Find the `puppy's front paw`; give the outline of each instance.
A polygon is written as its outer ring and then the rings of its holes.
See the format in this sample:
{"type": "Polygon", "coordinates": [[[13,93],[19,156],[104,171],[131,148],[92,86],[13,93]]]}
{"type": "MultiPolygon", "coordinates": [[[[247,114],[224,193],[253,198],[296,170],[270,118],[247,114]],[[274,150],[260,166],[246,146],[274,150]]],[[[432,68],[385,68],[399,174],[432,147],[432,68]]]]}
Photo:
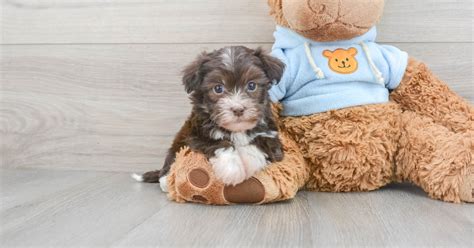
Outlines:
{"type": "Polygon", "coordinates": [[[209,159],[209,161],[212,165],[216,177],[220,179],[224,184],[229,185],[235,185],[240,183],[246,179],[247,177],[244,165],[240,157],[238,152],[232,148],[222,148],[215,151],[215,156],[209,159]]]}
{"type": "Polygon", "coordinates": [[[239,154],[246,172],[246,174],[248,177],[252,176],[259,171],[265,167],[268,163],[266,158],[266,154],[264,153],[258,148],[254,145],[247,145],[249,146],[238,147],[237,150],[239,154]]]}
{"type": "Polygon", "coordinates": [[[276,147],[278,148],[274,148],[268,155],[269,159],[269,161],[273,163],[274,162],[279,162],[283,160],[284,154],[283,156],[283,151],[281,147],[276,147]]]}

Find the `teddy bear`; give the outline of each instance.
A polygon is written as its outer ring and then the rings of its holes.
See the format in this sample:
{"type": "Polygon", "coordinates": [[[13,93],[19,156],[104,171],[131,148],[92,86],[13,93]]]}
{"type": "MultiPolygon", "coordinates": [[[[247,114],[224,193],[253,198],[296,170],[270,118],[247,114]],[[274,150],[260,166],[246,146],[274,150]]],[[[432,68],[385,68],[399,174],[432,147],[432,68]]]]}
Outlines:
{"type": "Polygon", "coordinates": [[[269,92],[274,103],[273,112],[277,119],[284,152],[284,160],[269,165],[249,179],[237,185],[225,185],[216,178],[209,163],[204,156],[185,147],[179,152],[167,178],[168,197],[176,202],[193,202],[220,205],[243,203],[261,204],[292,199],[299,190],[334,192],[373,191],[393,182],[410,182],[422,188],[431,198],[454,203],[474,202],[474,108],[465,100],[452,91],[422,63],[395,47],[377,44],[375,25],[383,14],[384,0],[335,1],[331,0],[267,0],[277,25],[272,55],[283,61],[286,67],[283,77],[269,92]]]}

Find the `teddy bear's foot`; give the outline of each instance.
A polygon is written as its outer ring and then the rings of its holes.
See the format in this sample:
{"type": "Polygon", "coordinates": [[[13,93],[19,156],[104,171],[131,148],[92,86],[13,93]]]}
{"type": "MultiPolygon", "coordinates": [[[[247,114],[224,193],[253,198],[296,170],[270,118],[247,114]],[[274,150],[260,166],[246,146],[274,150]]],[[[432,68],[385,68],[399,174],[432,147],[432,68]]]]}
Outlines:
{"type": "MultiPolygon", "coordinates": [[[[272,179],[267,176],[263,173],[250,178],[235,186],[218,184],[210,185],[211,176],[208,171],[198,168],[189,172],[188,177],[189,182],[196,190],[191,197],[192,201],[207,203],[209,198],[215,197],[214,193],[217,192],[221,199],[223,204],[254,203],[260,203],[272,201],[274,199],[278,197],[278,191],[272,179]],[[216,188],[213,190],[208,190],[200,191],[204,189],[209,186],[216,188]],[[208,193],[214,194],[211,197],[208,193]]],[[[185,194],[187,192],[180,192],[185,194]]]]}
{"type": "Polygon", "coordinates": [[[291,199],[295,196],[298,190],[304,186],[309,177],[310,172],[310,168],[306,162],[297,145],[286,133],[280,132],[280,137],[285,155],[282,161],[269,164],[250,178],[241,183],[234,186],[225,185],[222,181],[217,178],[211,165],[204,155],[186,148],[177,153],[175,163],[171,166],[171,170],[167,177],[168,195],[170,199],[179,202],[196,202],[215,205],[225,205],[241,203],[247,203],[260,204],[291,199]]]}
{"type": "Polygon", "coordinates": [[[273,201],[279,197],[279,190],[273,179],[264,171],[259,172],[254,176],[235,186],[226,185],[216,177],[211,166],[203,155],[185,149],[178,154],[176,163],[174,164],[170,173],[167,177],[168,194],[171,199],[180,202],[192,202],[216,205],[225,205],[241,203],[248,203],[259,204],[273,201]]]}
{"type": "Polygon", "coordinates": [[[445,127],[437,124],[430,118],[421,116],[415,112],[406,111],[402,115],[403,132],[399,140],[399,148],[396,158],[396,176],[402,180],[410,181],[423,188],[432,198],[454,203],[467,202],[473,202],[474,166],[472,157],[474,149],[472,137],[471,133],[455,133],[449,130],[445,127]]]}

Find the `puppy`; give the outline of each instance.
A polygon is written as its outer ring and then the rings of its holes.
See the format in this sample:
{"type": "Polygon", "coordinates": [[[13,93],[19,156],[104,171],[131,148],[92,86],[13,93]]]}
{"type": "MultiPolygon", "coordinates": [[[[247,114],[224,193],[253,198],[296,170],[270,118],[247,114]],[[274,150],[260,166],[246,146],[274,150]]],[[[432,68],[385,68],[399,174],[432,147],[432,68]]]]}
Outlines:
{"type": "Polygon", "coordinates": [[[175,160],[175,155],[182,147],[187,146],[196,151],[203,153],[209,160],[217,177],[227,185],[235,185],[252,176],[271,162],[281,161],[283,157],[282,147],[279,139],[275,122],[272,115],[268,91],[272,84],[279,81],[284,69],[284,64],[277,59],[266,54],[260,49],[253,50],[242,46],[224,47],[209,53],[203,53],[191,64],[184,69],[183,83],[186,91],[189,95],[193,106],[192,113],[176,136],[168,152],[162,169],[158,171],[151,171],[141,175],[134,175],[135,180],[152,183],[161,182],[162,189],[166,192],[166,177],[172,164],[175,160]]]}

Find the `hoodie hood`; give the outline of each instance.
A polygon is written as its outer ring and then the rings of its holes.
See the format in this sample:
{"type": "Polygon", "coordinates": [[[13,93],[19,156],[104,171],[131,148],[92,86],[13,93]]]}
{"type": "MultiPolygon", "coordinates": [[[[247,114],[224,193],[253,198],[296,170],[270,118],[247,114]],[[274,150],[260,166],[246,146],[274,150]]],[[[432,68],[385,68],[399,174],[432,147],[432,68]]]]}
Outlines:
{"type": "Polygon", "coordinates": [[[332,42],[318,42],[308,39],[301,35],[287,28],[281,26],[277,26],[274,34],[275,42],[272,49],[289,49],[297,47],[307,42],[312,45],[319,46],[329,46],[340,45],[342,46],[346,44],[357,44],[361,42],[374,42],[376,38],[377,34],[376,27],[372,27],[369,31],[362,35],[349,40],[345,40],[332,42]]]}

